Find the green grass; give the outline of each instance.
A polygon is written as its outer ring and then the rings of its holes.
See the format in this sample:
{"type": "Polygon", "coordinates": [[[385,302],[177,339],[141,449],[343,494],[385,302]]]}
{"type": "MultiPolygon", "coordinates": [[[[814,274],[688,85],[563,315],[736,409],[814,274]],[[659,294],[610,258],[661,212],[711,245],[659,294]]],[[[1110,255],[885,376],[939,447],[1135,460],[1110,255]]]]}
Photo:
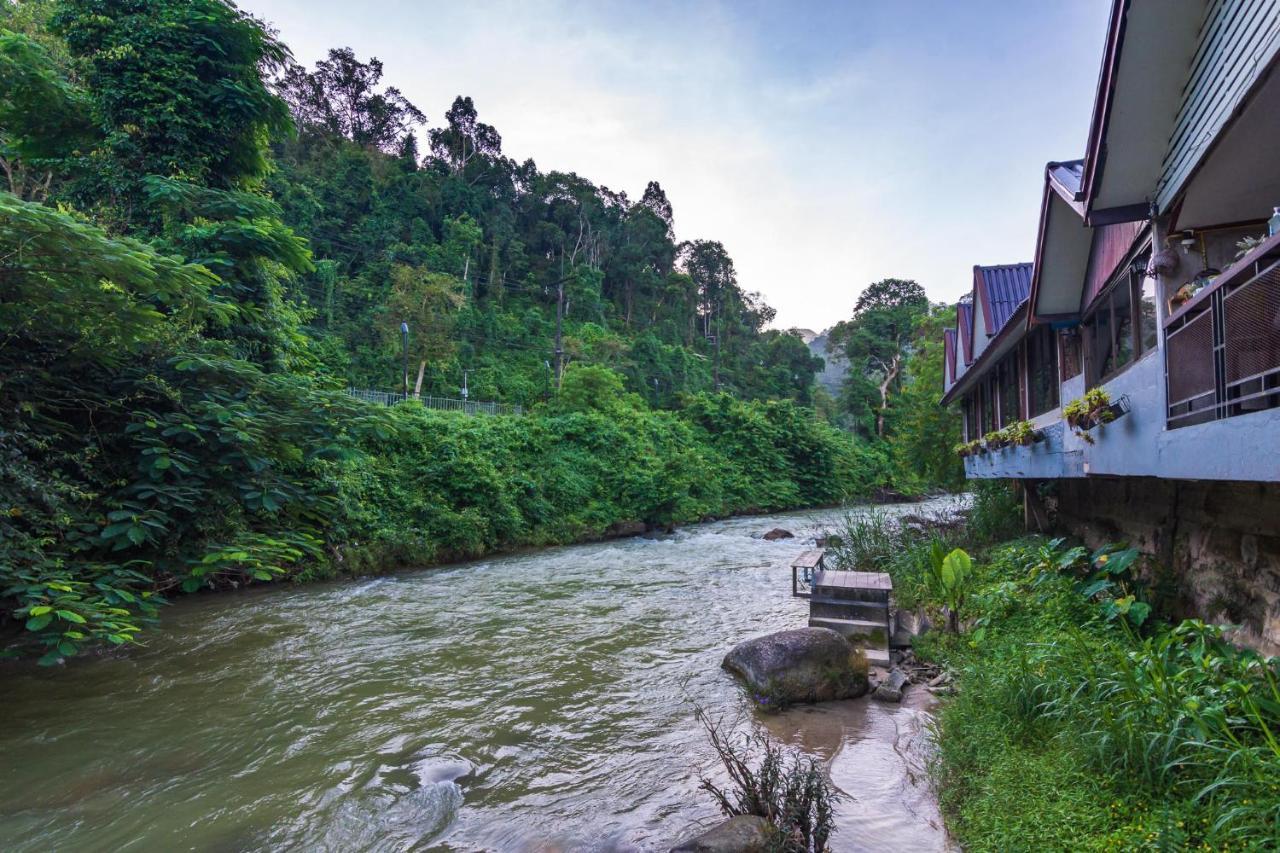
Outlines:
{"type": "Polygon", "coordinates": [[[1129,569],[1111,575],[1112,586],[1091,593],[1109,563],[1081,550],[1031,537],[991,549],[975,566],[972,590],[962,614],[967,629],[958,635],[934,633],[919,639],[917,651],[954,671],[959,692],[941,705],[936,718],[938,749],[933,768],[941,805],[953,835],[969,851],[1114,850],[1275,850],[1280,842],[1280,663],[1225,644],[1219,629],[1193,621],[1172,624],[1158,617],[1132,619],[1116,604],[1143,586],[1129,569]]]}

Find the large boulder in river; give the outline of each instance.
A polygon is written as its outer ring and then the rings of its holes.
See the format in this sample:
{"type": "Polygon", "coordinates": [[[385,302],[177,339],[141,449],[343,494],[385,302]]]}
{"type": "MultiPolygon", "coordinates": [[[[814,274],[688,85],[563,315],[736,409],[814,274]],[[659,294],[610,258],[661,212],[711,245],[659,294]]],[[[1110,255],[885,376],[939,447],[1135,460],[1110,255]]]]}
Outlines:
{"type": "Polygon", "coordinates": [[[741,815],[729,819],[708,831],[684,841],[671,849],[671,853],[764,853],[771,848],[772,826],[764,817],[741,815]]]}
{"type": "Polygon", "coordinates": [[[794,534],[786,529],[780,528],[775,528],[762,535],[765,541],[775,541],[794,538],[794,534]]]}
{"type": "Polygon", "coordinates": [[[758,704],[775,708],[802,702],[818,702],[862,696],[868,689],[867,662],[864,654],[840,634],[827,628],[800,628],[776,633],[748,640],[734,647],[724,658],[722,667],[744,678],[758,704]]]}

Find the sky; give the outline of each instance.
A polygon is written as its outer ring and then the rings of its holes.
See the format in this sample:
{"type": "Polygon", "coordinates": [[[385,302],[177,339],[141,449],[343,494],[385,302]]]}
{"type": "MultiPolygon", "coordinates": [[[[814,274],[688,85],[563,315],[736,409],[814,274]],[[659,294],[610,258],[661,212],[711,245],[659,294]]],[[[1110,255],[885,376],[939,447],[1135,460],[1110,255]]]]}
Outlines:
{"type": "Polygon", "coordinates": [[[851,2],[566,2],[562,0],[430,2],[395,0],[241,0],[240,6],[275,27],[298,61],[309,67],[332,47],[350,46],[362,60],[375,56],[384,62],[385,82],[396,86],[438,126],[456,94],[472,96],[482,120],[499,129],[507,156],[534,159],[542,171],[570,171],[638,200],[648,180],[658,180],[673,204],[678,239],[719,239],[734,259],[740,286],[761,293],[777,311],[776,327],[820,330],[848,317],[860,289],[884,277],[915,278],[935,301],[954,301],[971,286],[973,265],[1031,261],[1046,161],[1082,157],[1105,34],[1109,0],[911,0],[851,2]]]}

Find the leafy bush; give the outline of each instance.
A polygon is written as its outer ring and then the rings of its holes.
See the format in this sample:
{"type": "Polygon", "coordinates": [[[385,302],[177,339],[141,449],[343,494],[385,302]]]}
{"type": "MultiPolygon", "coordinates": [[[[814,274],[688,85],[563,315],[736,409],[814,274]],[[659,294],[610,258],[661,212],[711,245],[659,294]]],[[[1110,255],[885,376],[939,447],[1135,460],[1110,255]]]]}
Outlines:
{"type": "Polygon", "coordinates": [[[958,672],[960,693],[940,709],[937,772],[941,799],[957,838],[970,850],[1039,849],[1186,849],[1192,847],[1270,849],[1276,843],[1280,809],[1280,662],[1227,644],[1219,628],[1191,620],[1171,626],[1137,609],[1144,591],[1134,578],[1136,552],[1114,545],[1091,554],[1058,541],[1026,540],[997,550],[976,572],[979,582],[968,606],[976,629],[959,639],[935,634],[921,648],[958,672]]]}

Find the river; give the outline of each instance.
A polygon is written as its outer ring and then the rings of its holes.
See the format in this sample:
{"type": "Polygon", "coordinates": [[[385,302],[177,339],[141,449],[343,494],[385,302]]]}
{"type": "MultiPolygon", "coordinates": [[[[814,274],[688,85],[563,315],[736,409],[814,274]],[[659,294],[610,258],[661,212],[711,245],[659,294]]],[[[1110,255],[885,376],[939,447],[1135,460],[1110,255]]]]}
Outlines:
{"type": "MultiPolygon", "coordinates": [[[[688,527],[670,535],[542,550],[374,579],[191,597],[167,608],[143,649],[51,669],[12,664],[1,671],[5,723],[0,728],[0,842],[7,851],[455,850],[566,851],[664,850],[693,829],[717,822],[714,804],[698,787],[699,773],[720,774],[688,702],[732,715],[828,762],[832,781],[844,792],[834,850],[921,851],[948,849],[921,767],[929,713],[920,694],[899,706],[862,699],[761,716],[746,709],[742,690],[718,665],[732,644],[754,635],[806,624],[806,603],[789,595],[789,562],[806,545],[801,538],[766,543],[759,534],[779,525],[803,536],[836,516],[830,511],[727,520],[688,527]]],[[[916,511],[912,505],[881,507],[886,512],[916,511]]]]}

